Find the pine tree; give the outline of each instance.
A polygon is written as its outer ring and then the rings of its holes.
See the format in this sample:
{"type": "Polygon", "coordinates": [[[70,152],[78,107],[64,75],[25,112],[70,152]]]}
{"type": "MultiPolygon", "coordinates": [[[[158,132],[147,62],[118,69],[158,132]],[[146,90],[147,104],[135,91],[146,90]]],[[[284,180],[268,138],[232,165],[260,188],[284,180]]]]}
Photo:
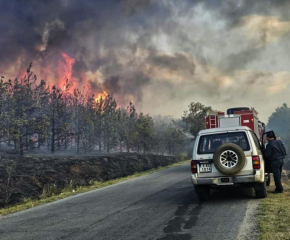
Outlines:
{"type": "Polygon", "coordinates": [[[111,148],[117,146],[118,142],[117,123],[118,116],[116,111],[117,105],[115,99],[110,95],[105,98],[103,114],[104,124],[103,128],[104,136],[104,146],[106,147],[106,151],[109,152],[111,148]]]}
{"type": "Polygon", "coordinates": [[[136,137],[137,151],[140,152],[140,148],[142,148],[144,152],[146,152],[150,151],[152,142],[152,138],[154,123],[152,117],[151,117],[147,114],[148,115],[144,115],[142,112],[138,117],[136,124],[136,137]]]}
{"type": "Polygon", "coordinates": [[[207,114],[207,113],[211,111],[211,107],[207,107],[198,102],[196,103],[192,102],[189,106],[189,111],[185,111],[182,120],[186,123],[188,131],[195,136],[196,136],[198,132],[202,129],[205,129],[205,118],[207,114]]]}

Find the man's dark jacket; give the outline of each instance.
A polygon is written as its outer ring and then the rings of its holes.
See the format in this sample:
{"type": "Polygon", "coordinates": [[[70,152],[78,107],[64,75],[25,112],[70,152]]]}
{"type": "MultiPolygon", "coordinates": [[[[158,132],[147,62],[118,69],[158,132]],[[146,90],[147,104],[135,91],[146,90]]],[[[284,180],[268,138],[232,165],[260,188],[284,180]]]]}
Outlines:
{"type": "Polygon", "coordinates": [[[274,139],[270,141],[269,141],[266,147],[264,154],[265,159],[268,160],[272,161],[284,159],[286,155],[286,150],[283,144],[280,140],[276,140],[274,139]]]}

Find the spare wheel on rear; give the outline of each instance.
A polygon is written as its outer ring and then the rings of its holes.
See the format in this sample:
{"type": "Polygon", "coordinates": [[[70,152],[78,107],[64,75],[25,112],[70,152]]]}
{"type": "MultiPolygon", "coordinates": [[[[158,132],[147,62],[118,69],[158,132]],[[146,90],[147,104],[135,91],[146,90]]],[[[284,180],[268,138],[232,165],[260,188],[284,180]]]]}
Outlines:
{"type": "Polygon", "coordinates": [[[217,149],[214,154],[213,159],[214,164],[217,170],[224,174],[228,175],[232,175],[237,173],[242,170],[246,162],[246,158],[244,152],[238,145],[230,143],[226,144],[224,144],[217,148],[217,149]]]}

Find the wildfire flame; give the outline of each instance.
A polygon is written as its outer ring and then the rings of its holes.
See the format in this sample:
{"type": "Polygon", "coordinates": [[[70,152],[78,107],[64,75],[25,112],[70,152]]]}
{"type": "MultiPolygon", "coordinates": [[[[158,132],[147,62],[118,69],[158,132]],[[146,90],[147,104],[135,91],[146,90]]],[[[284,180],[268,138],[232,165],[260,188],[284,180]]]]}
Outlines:
{"type": "Polygon", "coordinates": [[[102,99],[100,98],[105,99],[108,95],[108,94],[105,90],[101,93],[98,93],[95,99],[96,102],[98,102],[102,99]]]}
{"type": "MultiPolygon", "coordinates": [[[[61,51],[59,59],[57,63],[57,67],[56,68],[51,65],[45,66],[47,67],[38,66],[37,70],[44,79],[47,80],[48,84],[51,86],[55,85],[65,93],[68,94],[73,94],[75,89],[79,89],[86,95],[93,95],[93,94],[89,80],[87,78],[85,73],[76,73],[78,77],[74,76],[73,67],[76,61],[75,59],[71,57],[67,54],[61,51]]],[[[100,92],[94,93],[95,98],[94,99],[97,104],[101,99],[105,99],[109,95],[107,91],[103,90],[100,92]]],[[[19,79],[24,78],[27,74],[26,70],[23,70],[21,74],[19,74],[19,79]]]]}
{"type": "Polygon", "coordinates": [[[73,85],[72,88],[76,88],[77,87],[77,83],[72,77],[72,72],[73,64],[75,63],[75,59],[72,58],[67,55],[66,53],[62,52],[61,55],[62,53],[63,61],[59,60],[59,63],[57,68],[58,80],[58,85],[62,90],[66,90],[66,82],[67,78],[69,80],[71,85],[73,85]]]}
{"type": "MultiPolygon", "coordinates": [[[[80,87],[78,79],[75,79],[72,72],[73,70],[73,66],[75,63],[75,59],[67,55],[67,54],[63,52],[62,53],[61,52],[62,58],[59,62],[57,70],[58,78],[58,85],[63,91],[67,91],[66,86],[67,82],[66,82],[68,78],[70,86],[69,92],[73,93],[73,90],[77,88],[82,89],[80,88],[86,89],[90,91],[90,87],[89,82],[83,73],[82,77],[82,81],[83,85],[81,86],[80,87]]],[[[100,102],[101,98],[104,99],[108,96],[108,94],[104,89],[103,92],[99,93],[96,94],[95,102],[100,102]]]]}

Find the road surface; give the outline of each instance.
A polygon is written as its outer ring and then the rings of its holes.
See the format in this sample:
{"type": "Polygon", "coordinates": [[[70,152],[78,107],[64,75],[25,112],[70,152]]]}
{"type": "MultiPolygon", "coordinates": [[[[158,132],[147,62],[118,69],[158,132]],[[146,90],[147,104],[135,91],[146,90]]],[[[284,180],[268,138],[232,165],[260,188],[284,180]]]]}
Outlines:
{"type": "Polygon", "coordinates": [[[200,240],[205,239],[213,240],[218,239],[255,239],[256,229],[254,214],[258,201],[254,197],[252,190],[222,190],[213,192],[210,200],[206,202],[200,202],[194,192],[190,179],[190,166],[187,164],[165,170],[87,193],[82,194],[0,218],[0,239],[14,240],[23,239],[35,239],[39,240],[52,239],[65,240],[69,239],[82,240],[95,239],[99,240],[120,239],[129,240],[150,239],[159,240],[172,239],[185,240],[196,239],[200,240]]]}

